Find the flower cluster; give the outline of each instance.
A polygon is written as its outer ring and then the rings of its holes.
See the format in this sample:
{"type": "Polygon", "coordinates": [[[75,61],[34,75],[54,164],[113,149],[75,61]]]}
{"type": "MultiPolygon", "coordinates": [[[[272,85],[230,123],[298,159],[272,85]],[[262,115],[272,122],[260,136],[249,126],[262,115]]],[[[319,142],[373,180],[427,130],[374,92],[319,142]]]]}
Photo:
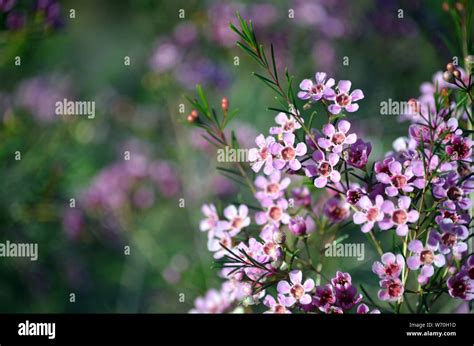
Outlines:
{"type": "MultiPolygon", "coordinates": [[[[314,80],[304,79],[299,85],[300,90],[292,97],[291,86],[286,95],[278,81],[277,74],[269,69],[269,78],[260,78],[277,92],[288,108],[278,113],[268,135],[260,134],[255,141],[257,146],[249,151],[250,169],[259,174],[253,184],[246,173],[242,173],[260,206],[252,207],[253,216],[245,205],[224,209],[225,221],[221,221],[214,206],[207,205],[203,210],[207,218],[201,224],[201,229],[209,232],[209,248],[221,265],[221,274],[225,279],[250,284],[252,288],[242,301],[258,304],[261,299],[267,313],[307,312],[312,313],[378,313],[383,309],[370,298],[367,303],[354,285],[350,274],[338,271],[335,278],[325,279],[323,270],[324,260],[320,255],[316,266],[313,257],[320,244],[334,241],[338,225],[348,220],[365,234],[382,259],[373,263],[372,270],[379,278],[378,299],[398,312],[412,309],[405,301],[422,295],[448,292],[452,297],[467,300],[473,299],[473,257],[467,258],[471,205],[470,194],[474,189],[474,177],[472,171],[472,145],[466,125],[472,126],[472,115],[467,106],[472,100],[472,74],[448,65],[447,69],[451,74],[446,82],[423,87],[421,99],[410,101],[412,112],[403,118],[412,121],[407,136],[395,139],[392,150],[380,160],[369,164],[372,146],[352,130],[347,116],[359,110],[359,102],[365,98],[360,88],[351,92],[352,84],[348,79],[337,82],[324,72],[316,72],[314,80]],[[309,122],[303,112],[312,108],[325,110],[327,121],[321,128],[311,128],[313,113],[309,122]],[[387,243],[378,239],[378,233],[391,231],[391,252],[385,251],[387,243]],[[301,111],[294,96],[305,103],[301,111]],[[410,281],[412,277],[418,278],[414,286],[410,281]]],[[[249,26],[241,19],[242,32],[233,27],[242,37],[246,46],[255,49],[249,26]]],[[[417,311],[429,311],[432,307],[417,301],[417,311]]],[[[268,62],[262,59],[261,66],[267,66],[268,62]]],[[[195,103],[202,110],[206,105],[195,103]]]]}

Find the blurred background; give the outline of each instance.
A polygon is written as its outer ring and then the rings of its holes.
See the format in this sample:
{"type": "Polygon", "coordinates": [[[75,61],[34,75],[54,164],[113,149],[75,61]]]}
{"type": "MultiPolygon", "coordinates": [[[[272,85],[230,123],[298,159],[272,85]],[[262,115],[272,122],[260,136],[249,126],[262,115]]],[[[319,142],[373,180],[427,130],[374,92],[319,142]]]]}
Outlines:
{"type": "MultiPolygon", "coordinates": [[[[228,27],[229,20],[236,23],[235,12],[240,11],[245,18],[252,19],[260,41],[274,44],[279,67],[288,66],[296,81],[313,77],[316,71],[325,71],[337,79],[349,79],[366,94],[359,111],[351,117],[354,130],[373,145],[372,160],[381,158],[396,138],[407,133],[407,124],[398,122],[395,116],[380,116],[380,102],[390,99],[402,101],[419,95],[420,83],[427,81],[456,54],[450,17],[442,10],[442,1],[359,1],[312,0],[266,1],[144,0],[124,1],[102,0],[61,1],[45,0],[0,0],[0,241],[38,243],[39,257],[36,263],[24,258],[0,258],[0,312],[188,312],[196,297],[221,284],[206,246],[207,236],[199,231],[200,208],[204,201],[225,204],[249,199],[244,189],[216,172],[216,151],[202,137],[201,131],[186,125],[185,116],[191,111],[184,95],[192,95],[196,84],[202,84],[217,109],[223,96],[240,112],[231,125],[243,147],[251,147],[256,135],[267,132],[276,114],[266,109],[275,104],[272,92],[250,74],[258,67],[235,46],[236,36],[228,27]],[[95,118],[56,115],[54,104],[64,99],[95,102],[95,118]],[[130,152],[130,160],[124,160],[124,152],[130,152]],[[75,303],[70,302],[70,293],[75,293],[75,303]],[[294,10],[295,18],[289,18],[289,9],[294,10]],[[18,151],[22,160],[15,160],[18,151]]],[[[377,255],[368,251],[364,263],[345,258],[332,261],[324,268],[331,275],[336,270],[346,270],[363,282],[371,293],[376,293],[378,283],[370,268],[377,255]]],[[[349,231],[349,242],[367,242],[359,230],[349,231]]],[[[457,307],[450,304],[438,311],[447,312],[457,307]]],[[[316,128],[324,119],[315,119],[316,128]]]]}

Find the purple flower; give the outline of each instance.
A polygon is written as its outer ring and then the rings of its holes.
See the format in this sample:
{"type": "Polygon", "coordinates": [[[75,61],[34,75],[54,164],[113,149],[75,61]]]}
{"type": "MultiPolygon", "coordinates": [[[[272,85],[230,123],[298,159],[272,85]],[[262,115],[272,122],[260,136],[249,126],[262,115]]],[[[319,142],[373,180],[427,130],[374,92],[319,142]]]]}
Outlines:
{"type": "Polygon", "coordinates": [[[362,303],[357,308],[357,314],[380,314],[380,311],[377,309],[375,309],[371,311],[370,310],[368,306],[366,304],[362,303]]]}
{"type": "Polygon", "coordinates": [[[454,298],[458,298],[467,301],[474,300],[474,280],[466,275],[462,273],[458,273],[458,274],[451,276],[447,281],[448,290],[450,295],[454,298]]]}
{"type": "Polygon", "coordinates": [[[263,176],[258,176],[255,181],[255,186],[261,190],[256,192],[255,196],[258,200],[262,200],[268,198],[274,200],[282,197],[284,193],[284,190],[288,187],[291,182],[290,178],[286,177],[280,181],[281,177],[280,171],[275,171],[269,175],[268,179],[263,176]]]}
{"type": "Polygon", "coordinates": [[[350,145],[348,153],[347,163],[351,166],[362,169],[366,166],[370,154],[372,149],[370,142],[365,142],[361,139],[357,139],[357,141],[350,145]]]}
{"type": "Polygon", "coordinates": [[[310,295],[308,293],[312,291],[314,287],[314,281],[311,279],[307,279],[302,285],[302,272],[298,270],[294,270],[289,273],[290,283],[286,281],[280,281],[277,286],[278,293],[285,295],[288,306],[293,306],[296,302],[304,305],[310,304],[312,300],[310,295]]]}
{"type": "Polygon", "coordinates": [[[311,177],[316,177],[314,181],[314,185],[319,188],[322,188],[326,186],[329,179],[334,183],[339,182],[341,177],[339,172],[333,168],[338,163],[340,156],[334,153],[329,153],[326,160],[324,153],[319,150],[317,150],[313,153],[312,158],[314,163],[305,166],[305,172],[306,176],[311,177]]]}
{"type": "Polygon", "coordinates": [[[305,221],[302,216],[297,216],[289,220],[290,221],[288,227],[289,229],[294,235],[299,236],[305,235],[307,230],[307,226],[305,221]]]}
{"type": "Polygon", "coordinates": [[[333,114],[338,114],[344,109],[348,112],[354,112],[358,110],[359,104],[353,103],[364,98],[363,92],[359,89],[354,90],[349,96],[349,92],[351,87],[351,82],[347,80],[342,80],[338,82],[337,90],[337,94],[334,99],[335,103],[330,105],[328,108],[329,112],[333,114]]]}
{"type": "Polygon", "coordinates": [[[272,144],[272,154],[276,156],[273,162],[273,167],[276,169],[281,170],[288,166],[292,171],[298,171],[301,167],[301,163],[295,158],[297,157],[305,155],[307,151],[307,146],[303,143],[299,143],[294,147],[295,139],[295,135],[291,133],[285,133],[283,136],[283,140],[284,146],[279,143],[272,144]]]}
{"type": "Polygon", "coordinates": [[[358,225],[364,224],[361,229],[364,234],[371,231],[375,223],[383,220],[384,214],[381,209],[384,200],[381,195],[377,195],[375,201],[374,205],[367,196],[363,196],[357,204],[360,209],[361,210],[354,213],[353,218],[354,223],[358,225]]]}
{"type": "Polygon", "coordinates": [[[213,232],[216,230],[218,224],[219,218],[215,206],[212,204],[204,204],[201,209],[203,214],[206,218],[201,221],[200,224],[200,230],[204,232],[204,231],[208,231],[213,232]]]}
{"type": "Polygon", "coordinates": [[[198,297],[195,301],[195,307],[189,313],[223,313],[230,307],[231,301],[228,295],[218,291],[215,289],[210,289],[204,297],[198,297]]]}
{"type": "Polygon", "coordinates": [[[331,283],[336,289],[337,290],[345,290],[349,289],[352,285],[352,280],[350,275],[351,274],[338,271],[337,271],[335,277],[331,279],[331,283]]]}
{"type": "Polygon", "coordinates": [[[407,258],[407,266],[412,270],[416,270],[422,267],[421,272],[418,277],[418,282],[421,284],[426,284],[434,273],[433,263],[436,267],[441,267],[445,265],[445,259],[444,255],[440,254],[434,254],[437,248],[430,245],[429,243],[424,247],[420,240],[415,239],[411,241],[408,245],[408,249],[412,252],[412,256],[407,258]]]}
{"type": "Polygon", "coordinates": [[[313,304],[318,307],[321,311],[326,312],[336,301],[336,294],[335,290],[333,286],[329,284],[327,284],[323,286],[318,286],[317,285],[315,294],[313,298],[313,304]]]}
{"type": "Polygon", "coordinates": [[[404,291],[404,287],[402,281],[398,278],[392,278],[386,279],[380,281],[381,288],[378,292],[378,299],[385,301],[395,301],[399,300],[402,296],[404,291]]]}
{"type": "Polygon", "coordinates": [[[232,239],[228,232],[223,231],[219,230],[213,234],[209,232],[209,237],[207,245],[209,251],[214,252],[214,258],[219,259],[225,256],[229,252],[225,249],[232,249],[232,239]]]}
{"type": "Polygon", "coordinates": [[[359,303],[360,303],[363,298],[362,295],[357,292],[357,288],[353,286],[351,286],[346,289],[337,289],[336,287],[336,300],[337,298],[336,305],[338,306],[344,310],[349,310],[359,303]]]}
{"type": "Polygon", "coordinates": [[[282,294],[278,294],[278,303],[272,296],[268,295],[267,295],[263,301],[263,304],[269,308],[269,310],[263,313],[287,314],[291,313],[287,308],[287,302],[288,298],[287,298],[282,294]]]}
{"type": "Polygon", "coordinates": [[[261,134],[256,138],[255,142],[259,148],[253,148],[249,150],[248,154],[248,158],[251,163],[252,161],[251,167],[255,172],[259,172],[262,166],[265,165],[263,172],[267,175],[271,174],[274,169],[272,164],[273,162],[273,158],[271,153],[270,148],[275,142],[275,138],[270,136],[266,138],[261,134]]]}
{"type": "Polygon", "coordinates": [[[357,186],[353,187],[352,187],[346,191],[346,202],[352,205],[356,205],[360,200],[366,193],[363,189],[357,186]]]}
{"type": "Polygon", "coordinates": [[[472,178],[465,179],[460,183],[460,176],[455,172],[451,172],[445,177],[440,179],[433,187],[433,194],[435,198],[440,199],[446,198],[451,201],[462,210],[469,210],[472,204],[468,194],[474,191],[474,179],[472,178]]]}
{"type": "Polygon", "coordinates": [[[292,133],[296,130],[301,128],[301,126],[299,122],[295,120],[295,119],[292,115],[288,115],[285,113],[281,112],[275,117],[275,122],[280,126],[276,127],[272,127],[270,128],[269,133],[273,135],[279,135],[285,133],[292,133]]]}
{"type": "Polygon", "coordinates": [[[218,227],[223,230],[227,231],[232,238],[239,233],[241,229],[246,227],[250,225],[250,217],[248,217],[248,207],[245,205],[240,205],[238,209],[233,205],[230,205],[224,209],[224,216],[229,221],[220,221],[218,227]]]}
{"type": "Polygon", "coordinates": [[[299,86],[301,90],[297,95],[299,99],[306,100],[318,101],[322,98],[329,100],[333,100],[335,96],[335,92],[332,88],[335,83],[334,78],[329,78],[326,82],[327,74],[323,72],[317,72],[315,75],[315,79],[316,83],[309,79],[305,79],[301,82],[299,86]]]}
{"type": "Polygon", "coordinates": [[[285,212],[288,207],[288,203],[286,199],[282,198],[280,200],[274,201],[270,199],[266,199],[260,202],[265,209],[265,211],[255,213],[255,219],[257,224],[262,225],[267,223],[276,225],[280,225],[280,223],[286,224],[290,221],[290,216],[285,212]]]}
{"type": "Polygon", "coordinates": [[[441,229],[441,233],[439,233],[434,230],[431,231],[429,235],[428,242],[431,246],[435,247],[439,247],[439,251],[444,255],[448,254],[452,252],[455,257],[459,258],[463,252],[467,251],[468,248],[466,243],[461,241],[464,240],[468,237],[469,233],[467,227],[462,225],[451,223],[450,219],[446,219],[450,221],[447,221],[440,224],[441,229]]]}
{"type": "MultiPolygon", "coordinates": [[[[398,195],[399,191],[408,192],[412,192],[414,189],[413,185],[418,188],[423,188],[425,183],[423,179],[415,179],[415,181],[411,182],[410,181],[415,175],[411,167],[407,167],[403,173],[401,162],[393,161],[388,164],[388,172],[381,172],[376,175],[377,180],[382,183],[388,185],[385,189],[385,192],[387,195],[392,197],[398,195]]],[[[417,175],[423,175],[423,171],[417,173],[417,175]]]]}
{"type": "Polygon", "coordinates": [[[322,131],[326,138],[320,138],[317,140],[318,144],[322,149],[331,150],[335,153],[341,153],[345,144],[348,145],[355,143],[357,139],[357,135],[353,134],[347,135],[351,125],[347,120],[340,120],[337,124],[337,129],[330,123],[324,125],[322,131]]]}
{"type": "Polygon", "coordinates": [[[405,262],[403,256],[399,254],[395,256],[392,252],[388,252],[382,255],[381,262],[375,261],[372,267],[372,271],[379,276],[380,279],[388,279],[399,278],[400,275],[405,265],[405,262]]]}
{"type": "Polygon", "coordinates": [[[451,139],[450,144],[446,146],[446,152],[452,160],[461,160],[466,159],[471,162],[472,158],[472,141],[470,138],[457,135],[451,139]]]}
{"type": "Polygon", "coordinates": [[[324,206],[323,211],[324,215],[332,222],[342,222],[350,216],[350,205],[343,199],[338,197],[330,198],[324,206]]]}
{"type": "Polygon", "coordinates": [[[407,223],[413,223],[417,221],[419,217],[419,213],[415,210],[410,210],[411,197],[403,196],[399,198],[397,207],[393,202],[387,200],[383,202],[382,209],[383,212],[389,215],[389,218],[379,222],[379,227],[383,230],[387,230],[395,226],[397,235],[404,236],[408,233],[409,229],[407,223]]]}

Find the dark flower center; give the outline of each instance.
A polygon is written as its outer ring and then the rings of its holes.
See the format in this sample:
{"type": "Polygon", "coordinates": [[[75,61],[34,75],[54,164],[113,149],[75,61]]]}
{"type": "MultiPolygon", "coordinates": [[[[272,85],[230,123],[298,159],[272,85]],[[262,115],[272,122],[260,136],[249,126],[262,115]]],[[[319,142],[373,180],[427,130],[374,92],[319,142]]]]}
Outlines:
{"type": "Polygon", "coordinates": [[[360,191],[354,190],[349,190],[348,193],[347,199],[348,203],[355,205],[361,198],[362,197],[362,193],[360,191]]]}
{"type": "Polygon", "coordinates": [[[392,263],[385,268],[385,272],[388,276],[392,276],[393,275],[399,271],[400,267],[398,264],[392,263]]]}
{"type": "Polygon", "coordinates": [[[343,144],[346,139],[346,138],[345,134],[341,132],[336,132],[332,137],[332,142],[337,145],[343,144]]]}
{"type": "Polygon", "coordinates": [[[313,85],[312,89],[311,87],[311,92],[314,94],[319,94],[324,90],[324,86],[321,84],[315,84],[317,85],[313,85]]]}
{"type": "Polygon", "coordinates": [[[375,221],[379,213],[378,208],[374,207],[372,207],[368,209],[366,215],[367,220],[371,222],[375,221]]]}
{"type": "Polygon", "coordinates": [[[268,194],[277,194],[275,193],[279,192],[280,188],[278,183],[271,183],[266,186],[266,190],[268,194]]]}
{"type": "Polygon", "coordinates": [[[322,162],[319,167],[319,171],[322,176],[327,176],[332,172],[332,168],[330,164],[327,162],[322,162]]]}
{"type": "Polygon", "coordinates": [[[463,190],[458,187],[454,186],[453,186],[449,188],[447,192],[447,195],[450,200],[456,201],[461,199],[464,193],[463,190]]]}
{"type": "Polygon", "coordinates": [[[408,215],[406,211],[402,209],[397,209],[399,210],[395,210],[392,217],[393,222],[394,222],[397,224],[405,224],[408,218],[408,215]]]}
{"type": "Polygon", "coordinates": [[[282,215],[282,211],[281,208],[277,207],[278,206],[274,206],[270,208],[269,215],[273,220],[278,220],[280,219],[282,215]]]}
{"type": "Polygon", "coordinates": [[[389,284],[388,288],[388,292],[391,297],[397,297],[400,295],[402,288],[402,287],[399,283],[395,282],[393,282],[389,284]]]}
{"type": "Polygon", "coordinates": [[[405,187],[407,183],[407,178],[403,175],[396,175],[391,178],[391,179],[393,186],[399,189],[405,187]]]}
{"type": "Polygon", "coordinates": [[[432,251],[430,250],[423,250],[420,255],[420,261],[424,264],[429,264],[433,263],[434,259],[434,255],[432,251]]]}
{"type": "Polygon", "coordinates": [[[293,121],[287,121],[283,127],[284,130],[289,132],[293,130],[294,129],[294,125],[293,121]]]}
{"type": "Polygon", "coordinates": [[[457,238],[457,237],[455,234],[451,233],[445,233],[441,238],[442,243],[447,246],[450,247],[451,247],[456,244],[457,238]]]}
{"type": "Polygon", "coordinates": [[[293,297],[298,300],[303,296],[305,292],[304,287],[300,284],[296,284],[291,287],[290,292],[293,297]]]}
{"type": "Polygon", "coordinates": [[[265,160],[268,156],[269,152],[268,153],[268,149],[266,146],[262,148],[260,152],[260,155],[261,159],[265,160]]]}
{"type": "Polygon", "coordinates": [[[284,314],[286,312],[286,308],[284,306],[280,305],[276,305],[274,309],[275,313],[280,314],[284,314]]]}
{"type": "Polygon", "coordinates": [[[336,95],[336,103],[341,106],[346,106],[350,104],[351,102],[351,98],[348,94],[344,93],[343,93],[336,95]]]}
{"type": "Polygon", "coordinates": [[[243,223],[243,220],[239,217],[235,217],[232,222],[231,224],[233,228],[241,228],[243,223]]]}
{"type": "Polygon", "coordinates": [[[291,147],[286,147],[281,151],[281,155],[284,160],[287,161],[293,160],[295,157],[295,149],[291,147]]]}

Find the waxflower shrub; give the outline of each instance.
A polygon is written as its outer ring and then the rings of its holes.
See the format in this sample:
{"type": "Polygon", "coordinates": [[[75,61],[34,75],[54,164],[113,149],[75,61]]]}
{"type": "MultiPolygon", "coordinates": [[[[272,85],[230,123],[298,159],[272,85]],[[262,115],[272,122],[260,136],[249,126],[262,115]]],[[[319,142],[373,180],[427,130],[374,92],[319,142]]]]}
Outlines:
{"type": "MultiPolygon", "coordinates": [[[[288,69],[283,75],[278,71],[273,44],[268,50],[258,41],[251,22],[239,17],[239,28],[231,24],[231,29],[240,37],[237,45],[258,63],[264,72],[254,74],[275,93],[279,106],[268,108],[275,112],[275,125],[255,138],[255,147],[249,150],[248,161],[231,163],[232,167],[218,167],[231,178],[247,186],[255,199],[246,203],[233,204],[221,208],[219,204],[204,204],[200,230],[208,236],[208,250],[213,253],[218,274],[224,281],[220,289],[213,289],[196,299],[193,313],[219,313],[241,311],[275,313],[367,313],[396,312],[429,313],[444,295],[460,301],[472,301],[474,294],[474,257],[468,248],[468,240],[472,237],[470,193],[474,190],[472,167],[472,147],[473,57],[466,54],[464,69],[449,63],[445,72],[436,73],[432,83],[424,83],[420,98],[410,100],[408,112],[400,118],[409,121],[407,136],[394,140],[394,150],[370,163],[372,145],[351,128],[351,123],[356,122],[361,100],[368,96],[348,80],[338,80],[324,72],[316,72],[313,78],[304,78],[296,88],[288,69]],[[371,297],[364,288],[364,283],[345,271],[326,273],[324,263],[314,261],[311,250],[318,249],[338,232],[345,232],[347,222],[356,225],[379,255],[366,270],[372,273],[372,282],[378,282],[379,289],[376,297],[371,297]],[[382,233],[391,233],[393,241],[388,247],[378,239],[382,233]],[[312,128],[314,117],[325,117],[326,121],[322,128],[312,128]],[[319,206],[314,194],[322,192],[328,196],[323,206],[319,206]],[[316,104],[324,110],[316,111],[316,104]]],[[[237,112],[229,108],[230,100],[222,99],[222,113],[211,107],[203,89],[197,86],[197,98],[189,99],[194,109],[185,120],[207,132],[206,138],[217,147],[240,148],[235,133],[226,134],[225,129],[237,112]]]]}

